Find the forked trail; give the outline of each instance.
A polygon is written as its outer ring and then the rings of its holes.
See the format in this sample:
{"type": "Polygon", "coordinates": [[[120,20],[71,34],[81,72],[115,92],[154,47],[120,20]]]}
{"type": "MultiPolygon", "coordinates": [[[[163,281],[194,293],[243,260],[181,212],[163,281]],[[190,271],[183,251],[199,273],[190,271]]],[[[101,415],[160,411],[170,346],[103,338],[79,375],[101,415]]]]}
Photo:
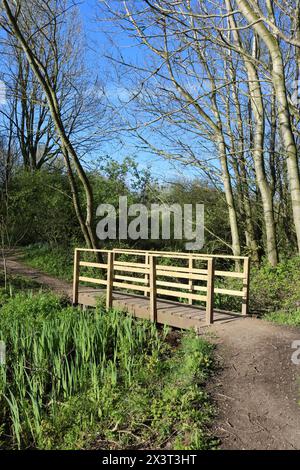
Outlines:
{"type": "MultiPolygon", "coordinates": [[[[300,329],[273,325],[262,320],[247,317],[238,321],[215,324],[209,327],[204,327],[201,333],[217,344],[216,353],[220,368],[212,382],[208,384],[208,390],[217,404],[218,415],[212,432],[220,438],[224,449],[300,449],[300,365],[296,365],[291,361],[293,341],[300,340],[300,329]]],[[[53,290],[70,296],[72,291],[71,284],[44,274],[37,270],[26,266],[15,255],[6,260],[9,273],[25,276],[53,290]]],[[[2,259],[0,266],[2,270],[2,259]]]]}

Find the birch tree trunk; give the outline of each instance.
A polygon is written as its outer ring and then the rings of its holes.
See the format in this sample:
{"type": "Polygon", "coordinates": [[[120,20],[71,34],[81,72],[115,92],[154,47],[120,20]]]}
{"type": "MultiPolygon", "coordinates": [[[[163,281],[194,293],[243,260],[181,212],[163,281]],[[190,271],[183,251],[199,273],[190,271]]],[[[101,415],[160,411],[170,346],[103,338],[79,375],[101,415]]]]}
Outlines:
{"type": "Polygon", "coordinates": [[[292,123],[287,96],[286,87],[282,54],[277,39],[265,25],[256,12],[252,3],[245,0],[236,0],[237,6],[247,21],[265,44],[270,54],[272,62],[272,80],[277,101],[279,125],[283,144],[286,153],[288,174],[293,214],[293,219],[295,227],[298,249],[300,254],[300,184],[299,171],[297,157],[297,150],[292,129],[292,123]]]}
{"type": "MultiPolygon", "coordinates": [[[[245,232],[246,244],[252,259],[255,264],[259,261],[258,248],[258,243],[256,239],[249,193],[249,188],[246,167],[246,163],[244,154],[245,150],[245,139],[241,107],[238,94],[238,89],[234,67],[231,55],[231,51],[229,51],[229,56],[230,62],[229,67],[231,70],[230,76],[232,83],[232,90],[233,104],[235,112],[235,117],[238,133],[237,140],[231,128],[230,90],[228,88],[228,97],[226,101],[226,111],[228,124],[227,125],[230,136],[232,150],[233,150],[232,158],[234,163],[234,168],[241,208],[245,226],[245,232]]],[[[227,61],[224,68],[228,67],[227,61]]]]}
{"type": "Polygon", "coordinates": [[[241,252],[240,242],[236,209],[234,201],[231,179],[228,166],[225,141],[221,132],[216,136],[218,141],[219,156],[222,170],[222,177],[228,210],[229,220],[231,232],[232,242],[232,251],[235,256],[240,256],[241,252]]]}
{"type": "MultiPolygon", "coordinates": [[[[232,15],[229,19],[229,23],[232,30],[235,45],[243,59],[247,74],[248,80],[248,85],[251,108],[251,113],[254,117],[255,131],[253,135],[252,151],[255,168],[256,178],[262,201],[265,227],[266,243],[266,252],[269,263],[274,267],[278,262],[278,258],[276,234],[276,227],[275,222],[272,189],[268,181],[265,169],[264,156],[264,140],[265,126],[264,107],[259,76],[256,67],[245,52],[234,17],[232,15]]],[[[255,62],[256,56],[256,39],[254,36],[252,55],[255,62]]],[[[226,0],[226,5],[228,12],[232,12],[230,0],[226,0]]]]}

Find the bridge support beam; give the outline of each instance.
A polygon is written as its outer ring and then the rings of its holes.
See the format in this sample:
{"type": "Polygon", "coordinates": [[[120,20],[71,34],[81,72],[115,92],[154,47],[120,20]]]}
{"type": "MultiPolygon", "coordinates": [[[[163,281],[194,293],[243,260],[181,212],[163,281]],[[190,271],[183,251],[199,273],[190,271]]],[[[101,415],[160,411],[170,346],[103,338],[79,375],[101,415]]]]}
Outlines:
{"type": "Polygon", "coordinates": [[[156,260],[155,256],[151,255],[149,257],[150,276],[149,282],[150,280],[150,319],[153,323],[157,321],[157,298],[156,277],[156,260]]]}
{"type": "Polygon", "coordinates": [[[214,297],[214,260],[213,258],[209,258],[207,264],[207,291],[206,312],[206,324],[209,324],[208,325],[213,323],[213,319],[214,297]]]}
{"type": "Polygon", "coordinates": [[[113,287],[114,259],[114,253],[110,251],[110,252],[107,253],[107,278],[106,299],[106,308],[108,309],[112,308],[113,292],[113,287]]]}

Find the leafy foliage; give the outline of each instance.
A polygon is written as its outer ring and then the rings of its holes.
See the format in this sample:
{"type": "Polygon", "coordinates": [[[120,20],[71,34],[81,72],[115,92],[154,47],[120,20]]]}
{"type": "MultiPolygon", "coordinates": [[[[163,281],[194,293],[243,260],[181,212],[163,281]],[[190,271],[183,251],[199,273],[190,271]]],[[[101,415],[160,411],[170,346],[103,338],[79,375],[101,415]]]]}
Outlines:
{"type": "Polygon", "coordinates": [[[48,244],[36,244],[23,248],[23,261],[27,264],[44,272],[62,279],[71,280],[73,275],[73,257],[74,255],[72,246],[65,247],[46,245],[48,244]]]}
{"type": "Polygon", "coordinates": [[[278,311],[267,314],[265,317],[268,321],[270,321],[274,323],[292,326],[300,326],[300,310],[295,310],[293,311],[288,311],[290,312],[282,311],[278,311]]]}
{"type": "Polygon", "coordinates": [[[300,299],[300,278],[299,274],[300,264],[300,257],[295,257],[290,259],[284,260],[275,267],[271,267],[269,264],[265,263],[259,268],[254,267],[251,271],[250,284],[250,307],[252,312],[263,313],[279,310],[283,310],[287,312],[292,311],[299,305],[300,299]]]}
{"type": "Polygon", "coordinates": [[[184,336],[179,348],[174,352],[166,341],[168,333],[166,328],[160,332],[149,322],[139,321],[115,311],[106,312],[101,308],[85,312],[63,305],[57,297],[46,293],[35,295],[18,294],[7,300],[1,308],[0,323],[0,337],[7,344],[7,364],[0,366],[0,388],[1,448],[75,449],[84,447],[107,448],[138,448],[142,447],[209,448],[217,445],[205,430],[214,412],[202,387],[212,368],[212,346],[191,334],[184,336]]]}

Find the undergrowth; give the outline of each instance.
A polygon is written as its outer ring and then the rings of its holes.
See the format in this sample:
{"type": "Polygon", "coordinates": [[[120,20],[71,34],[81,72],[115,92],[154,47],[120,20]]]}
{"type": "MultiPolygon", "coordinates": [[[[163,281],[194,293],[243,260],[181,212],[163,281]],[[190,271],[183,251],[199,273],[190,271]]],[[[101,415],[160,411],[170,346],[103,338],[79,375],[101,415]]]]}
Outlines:
{"type": "Polygon", "coordinates": [[[210,436],[207,430],[213,414],[213,409],[204,390],[204,384],[213,367],[212,346],[192,333],[182,334],[179,347],[173,348],[168,340],[169,331],[165,328],[159,331],[151,322],[139,320],[115,311],[106,312],[102,307],[86,312],[64,305],[60,299],[48,293],[28,294],[17,294],[5,300],[0,310],[0,339],[6,343],[6,364],[0,367],[0,448],[5,449],[77,449],[81,448],[118,449],[139,448],[206,449],[216,447],[216,442],[210,436]]]}
{"type": "Polygon", "coordinates": [[[73,260],[74,252],[71,247],[66,247],[52,246],[45,244],[34,244],[22,249],[23,254],[22,259],[27,265],[64,280],[72,280],[73,272],[73,260]]]}
{"type": "Polygon", "coordinates": [[[260,268],[254,268],[251,272],[251,282],[250,287],[251,291],[250,302],[251,311],[258,314],[263,315],[264,319],[279,324],[284,324],[294,326],[300,326],[300,257],[295,257],[290,259],[281,261],[275,268],[267,264],[263,264],[260,268]]]}
{"type": "Polygon", "coordinates": [[[291,326],[300,326],[300,310],[295,310],[293,311],[278,311],[270,313],[265,316],[265,319],[274,323],[281,324],[283,324],[291,326]]]}

